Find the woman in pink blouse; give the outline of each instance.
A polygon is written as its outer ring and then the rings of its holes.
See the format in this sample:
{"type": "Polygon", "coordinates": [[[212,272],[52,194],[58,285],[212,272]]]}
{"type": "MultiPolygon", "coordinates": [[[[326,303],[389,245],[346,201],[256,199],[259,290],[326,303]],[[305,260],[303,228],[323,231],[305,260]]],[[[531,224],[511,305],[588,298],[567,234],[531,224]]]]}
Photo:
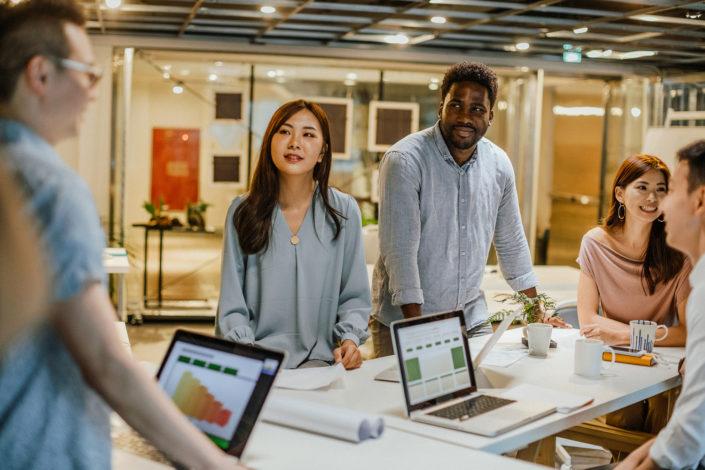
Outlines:
{"type": "MultiPolygon", "coordinates": [[[[610,209],[603,225],[592,229],[583,236],[578,260],[581,271],[578,286],[577,306],[581,333],[584,337],[600,339],[611,345],[630,344],[629,322],[636,319],[649,320],[668,326],[668,336],[656,346],[684,346],[686,338],[685,305],[690,289],[688,278],[691,266],[683,254],[667,246],[659,203],[667,193],[670,173],[665,163],[656,157],[648,155],[636,155],[624,161],[618,170],[613,183],[610,209]]],[[[608,416],[607,422],[621,427],[651,431],[657,430],[663,420],[652,417],[655,403],[653,399],[648,403],[638,404],[608,416]]]]}

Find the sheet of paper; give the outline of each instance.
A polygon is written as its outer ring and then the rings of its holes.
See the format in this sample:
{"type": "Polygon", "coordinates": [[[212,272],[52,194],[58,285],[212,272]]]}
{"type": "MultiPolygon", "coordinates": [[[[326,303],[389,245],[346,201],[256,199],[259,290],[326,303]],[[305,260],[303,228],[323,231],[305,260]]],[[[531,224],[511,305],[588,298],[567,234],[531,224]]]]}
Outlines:
{"type": "Polygon", "coordinates": [[[568,413],[592,402],[594,398],[584,395],[562,392],[551,389],[528,384],[521,384],[514,387],[507,389],[498,395],[508,399],[523,400],[530,398],[533,400],[538,400],[556,406],[556,411],[560,413],[568,413]]]}
{"type": "Polygon", "coordinates": [[[335,365],[327,367],[319,367],[299,369],[284,369],[280,371],[274,384],[275,387],[299,390],[313,390],[330,386],[336,381],[340,379],[344,376],[345,370],[343,365],[339,363],[335,365]]]}
{"type": "Polygon", "coordinates": [[[516,349],[512,350],[504,349],[498,349],[496,346],[486,357],[482,362],[481,366],[503,367],[507,367],[527,356],[527,349],[520,350],[516,349]]]}

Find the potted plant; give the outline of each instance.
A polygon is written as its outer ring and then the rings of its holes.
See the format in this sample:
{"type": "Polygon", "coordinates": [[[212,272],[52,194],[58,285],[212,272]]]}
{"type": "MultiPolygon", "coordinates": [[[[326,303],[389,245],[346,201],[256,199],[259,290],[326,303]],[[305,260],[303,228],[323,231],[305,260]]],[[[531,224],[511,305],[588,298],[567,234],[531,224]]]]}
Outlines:
{"type": "MultiPolygon", "coordinates": [[[[539,293],[536,297],[532,298],[521,292],[515,292],[512,294],[499,294],[493,298],[499,302],[520,305],[522,309],[522,314],[515,319],[515,323],[519,323],[525,325],[541,321],[542,318],[551,317],[559,317],[555,312],[556,303],[555,299],[544,293],[539,293]]],[[[488,317],[488,324],[502,321],[506,315],[513,313],[516,309],[508,308],[499,311],[488,317]]]]}
{"type": "Polygon", "coordinates": [[[187,210],[186,214],[188,223],[191,228],[195,230],[205,230],[205,213],[207,209],[211,204],[203,201],[201,201],[194,203],[187,203],[187,210]]]}

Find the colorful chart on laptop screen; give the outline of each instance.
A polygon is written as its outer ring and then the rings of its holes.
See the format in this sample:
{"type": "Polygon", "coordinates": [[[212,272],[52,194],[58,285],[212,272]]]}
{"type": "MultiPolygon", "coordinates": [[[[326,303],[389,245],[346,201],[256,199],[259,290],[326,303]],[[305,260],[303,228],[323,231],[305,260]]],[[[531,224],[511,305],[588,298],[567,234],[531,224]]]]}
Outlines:
{"type": "Polygon", "coordinates": [[[407,327],[399,330],[399,339],[409,400],[412,405],[456,391],[470,386],[470,380],[463,343],[464,340],[460,323],[457,317],[445,320],[433,322],[407,327]]]}
{"type": "Polygon", "coordinates": [[[226,448],[242,416],[261,373],[267,373],[268,369],[263,361],[257,360],[178,341],[174,346],[159,379],[160,384],[176,405],[197,427],[210,436],[213,441],[222,448],[226,448]]]}

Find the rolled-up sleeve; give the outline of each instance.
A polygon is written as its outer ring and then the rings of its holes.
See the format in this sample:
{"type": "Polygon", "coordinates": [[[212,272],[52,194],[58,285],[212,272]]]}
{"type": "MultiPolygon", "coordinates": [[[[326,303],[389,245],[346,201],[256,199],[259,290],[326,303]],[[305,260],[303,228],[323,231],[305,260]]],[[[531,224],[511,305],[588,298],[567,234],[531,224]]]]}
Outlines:
{"type": "Polygon", "coordinates": [[[358,345],[365,342],[369,335],[367,326],[371,308],[371,302],[368,276],[366,267],[362,237],[361,215],[356,202],[352,197],[348,196],[348,209],[346,213],[343,265],[340,290],[337,321],[334,327],[333,336],[335,341],[352,340],[358,345]]]}
{"type": "Polygon", "coordinates": [[[254,343],[255,339],[252,327],[253,316],[246,303],[243,291],[246,262],[246,258],[241,250],[237,233],[233,224],[233,215],[238,204],[238,199],[229,208],[224,227],[224,242],[221,272],[221,285],[217,316],[216,334],[232,341],[244,343],[254,343]]]}
{"type": "Polygon", "coordinates": [[[521,291],[536,286],[538,282],[533,270],[530,252],[522,224],[514,178],[514,174],[510,164],[508,164],[502,198],[498,209],[494,239],[500,268],[505,279],[511,288],[516,291],[521,291]]]}
{"type": "Polygon", "coordinates": [[[389,277],[389,287],[392,304],[398,306],[409,304],[424,304],[418,267],[418,253],[421,229],[419,200],[420,182],[420,173],[405,157],[401,152],[387,152],[380,166],[380,251],[384,265],[389,277]]]}

